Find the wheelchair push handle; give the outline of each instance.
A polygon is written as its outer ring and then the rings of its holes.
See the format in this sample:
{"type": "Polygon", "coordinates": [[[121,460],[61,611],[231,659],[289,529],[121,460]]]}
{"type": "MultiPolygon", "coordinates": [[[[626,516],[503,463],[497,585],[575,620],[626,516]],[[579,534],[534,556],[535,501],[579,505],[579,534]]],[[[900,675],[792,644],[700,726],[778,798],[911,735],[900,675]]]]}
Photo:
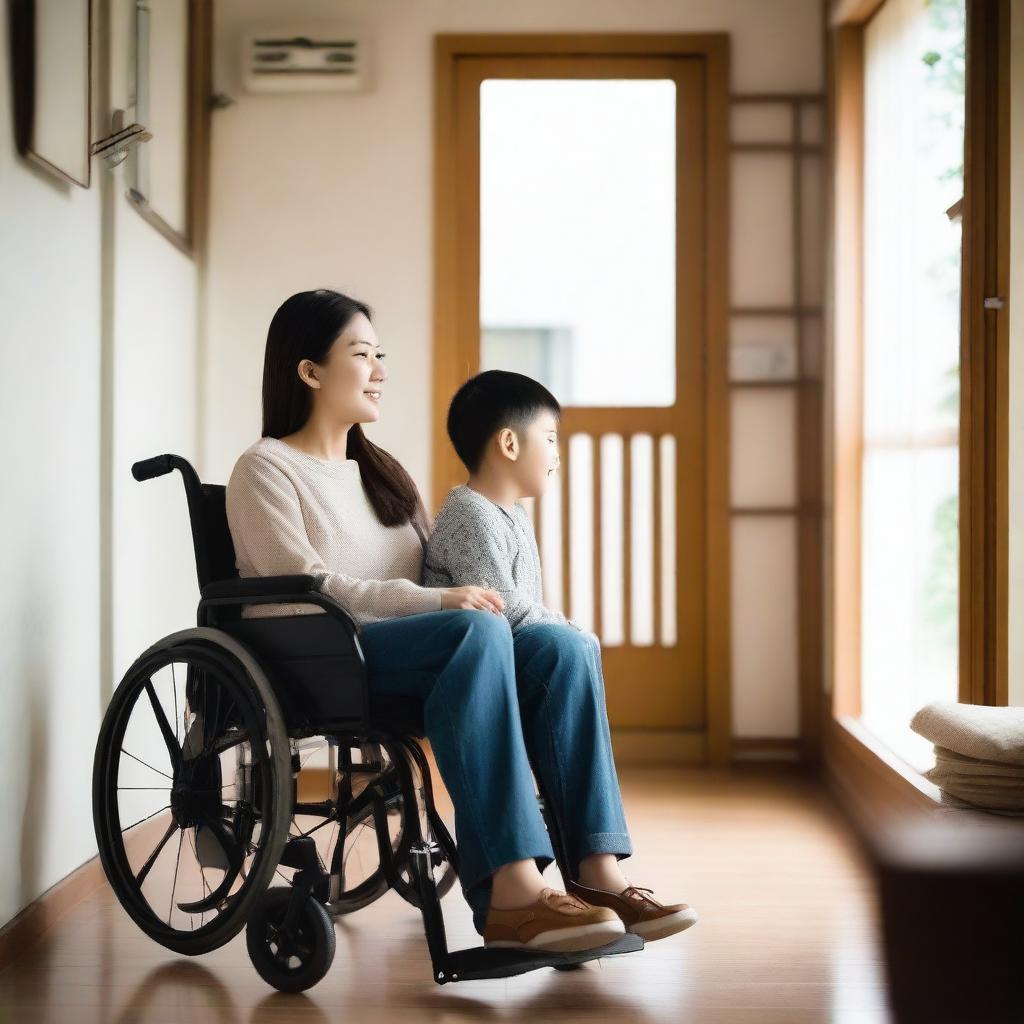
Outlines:
{"type": "Polygon", "coordinates": [[[163,454],[154,457],[136,462],[131,467],[133,477],[139,482],[167,474],[175,468],[173,455],[163,454]]]}

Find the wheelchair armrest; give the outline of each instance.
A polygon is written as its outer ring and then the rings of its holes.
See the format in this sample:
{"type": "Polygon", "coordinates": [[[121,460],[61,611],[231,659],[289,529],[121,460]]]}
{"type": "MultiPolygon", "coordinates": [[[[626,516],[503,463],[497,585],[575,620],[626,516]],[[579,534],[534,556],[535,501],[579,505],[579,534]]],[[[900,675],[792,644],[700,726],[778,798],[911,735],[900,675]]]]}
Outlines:
{"type": "Polygon", "coordinates": [[[237,578],[213,581],[202,588],[201,595],[203,599],[224,598],[236,598],[241,599],[305,593],[316,590],[316,580],[312,575],[301,574],[280,576],[237,578]]]}
{"type": "Polygon", "coordinates": [[[213,607],[230,607],[246,604],[288,603],[314,604],[323,609],[330,616],[341,623],[349,637],[356,638],[360,630],[354,619],[346,608],[318,589],[315,576],[306,574],[237,578],[210,582],[202,588],[199,606],[199,624],[213,624],[211,619],[206,618],[213,607]]]}

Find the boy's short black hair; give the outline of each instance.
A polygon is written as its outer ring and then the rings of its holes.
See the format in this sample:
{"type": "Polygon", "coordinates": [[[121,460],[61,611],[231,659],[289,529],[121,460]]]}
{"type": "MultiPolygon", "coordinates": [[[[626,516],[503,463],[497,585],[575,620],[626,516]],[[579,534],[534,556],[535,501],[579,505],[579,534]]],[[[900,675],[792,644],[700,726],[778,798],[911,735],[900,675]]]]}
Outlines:
{"type": "Polygon", "coordinates": [[[480,373],[463,383],[451,400],[447,417],[447,432],[457,454],[471,474],[479,469],[488,442],[502,428],[509,427],[520,435],[541,411],[549,409],[558,419],[561,415],[561,407],[550,391],[537,381],[523,374],[501,370],[489,370],[480,373]]]}

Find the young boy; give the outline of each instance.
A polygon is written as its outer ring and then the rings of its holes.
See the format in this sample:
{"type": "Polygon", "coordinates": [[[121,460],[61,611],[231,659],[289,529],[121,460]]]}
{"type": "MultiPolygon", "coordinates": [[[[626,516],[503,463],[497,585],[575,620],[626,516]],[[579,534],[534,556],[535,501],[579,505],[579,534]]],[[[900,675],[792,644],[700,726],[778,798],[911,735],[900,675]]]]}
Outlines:
{"type": "MultiPolygon", "coordinates": [[[[632,852],[611,751],[611,741],[603,698],[599,639],[568,618],[543,604],[539,555],[532,524],[519,499],[541,496],[559,464],[557,431],[561,409],[556,399],[539,383],[519,373],[494,370],[480,373],[462,385],[451,402],[446,425],[454,448],[469,472],[468,482],[451,489],[437,518],[424,555],[424,586],[482,586],[500,593],[513,635],[517,677],[534,725],[524,721],[548,779],[559,778],[562,822],[568,836],[571,877],[559,898],[581,901],[571,913],[594,912],[594,907],[614,910],[626,929],[653,941],[683,930],[697,921],[696,911],[683,902],[666,906],[653,898],[652,890],[630,885],[617,863],[632,852]],[[546,743],[536,731],[538,701],[546,706],[548,732],[559,739],[546,743]],[[578,651],[581,632],[589,641],[592,658],[565,658],[562,653],[578,651]]],[[[494,876],[494,904],[486,887],[473,896],[475,923],[483,922],[485,944],[509,945],[516,923],[536,917],[537,889],[544,884],[532,859],[503,866],[494,876]]]]}
{"type": "Polygon", "coordinates": [[[544,386],[525,375],[497,370],[482,372],[462,386],[451,401],[446,425],[453,446],[469,473],[468,482],[451,489],[435,522],[424,556],[423,585],[428,587],[481,586],[500,592],[513,634],[538,622],[558,623],[583,631],[577,623],[543,604],[540,558],[532,523],[519,499],[541,496],[559,463],[557,430],[561,409],[556,399],[544,386]]]}

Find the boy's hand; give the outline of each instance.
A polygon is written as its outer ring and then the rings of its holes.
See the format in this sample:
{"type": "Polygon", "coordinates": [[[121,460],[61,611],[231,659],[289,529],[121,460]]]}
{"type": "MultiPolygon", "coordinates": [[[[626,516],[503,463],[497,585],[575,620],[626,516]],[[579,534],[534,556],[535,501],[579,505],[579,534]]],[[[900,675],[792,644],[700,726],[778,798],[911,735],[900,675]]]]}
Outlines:
{"type": "Polygon", "coordinates": [[[442,609],[474,608],[493,612],[497,614],[503,614],[504,600],[498,592],[477,586],[462,586],[442,589],[441,599],[442,609]]]}

